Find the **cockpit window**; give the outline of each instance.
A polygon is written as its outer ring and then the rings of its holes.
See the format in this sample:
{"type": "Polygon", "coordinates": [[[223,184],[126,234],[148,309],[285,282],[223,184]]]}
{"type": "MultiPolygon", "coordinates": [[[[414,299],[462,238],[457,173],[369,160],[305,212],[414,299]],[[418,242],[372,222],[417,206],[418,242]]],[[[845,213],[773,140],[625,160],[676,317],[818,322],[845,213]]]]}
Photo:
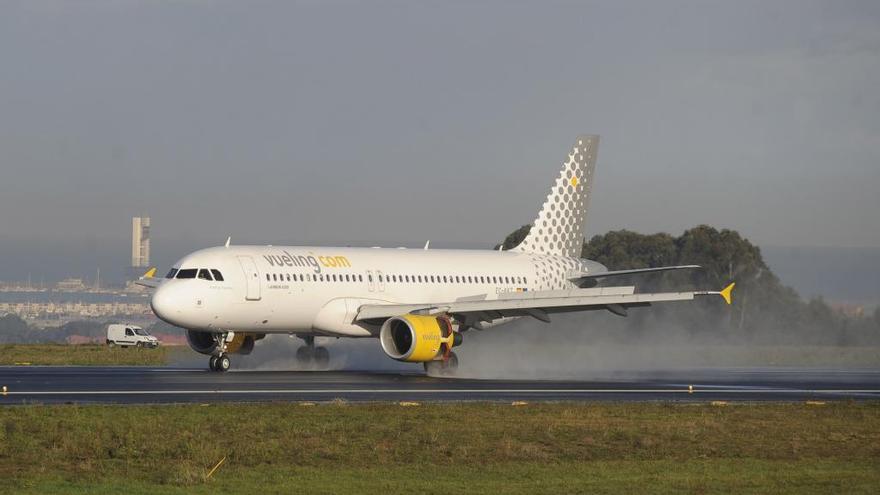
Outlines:
{"type": "Polygon", "coordinates": [[[200,269],[198,273],[198,278],[204,280],[213,281],[213,277],[208,269],[200,269]]]}
{"type": "Polygon", "coordinates": [[[213,274],[215,282],[216,281],[224,281],[224,279],[220,271],[216,269],[211,269],[211,273],[213,274]]]}
{"type": "Polygon", "coordinates": [[[176,268],[171,268],[171,269],[167,274],[165,278],[168,279],[173,279],[179,270],[176,268]]]}
{"type": "Polygon", "coordinates": [[[197,269],[181,269],[177,272],[176,279],[193,279],[196,277],[197,269]]]}

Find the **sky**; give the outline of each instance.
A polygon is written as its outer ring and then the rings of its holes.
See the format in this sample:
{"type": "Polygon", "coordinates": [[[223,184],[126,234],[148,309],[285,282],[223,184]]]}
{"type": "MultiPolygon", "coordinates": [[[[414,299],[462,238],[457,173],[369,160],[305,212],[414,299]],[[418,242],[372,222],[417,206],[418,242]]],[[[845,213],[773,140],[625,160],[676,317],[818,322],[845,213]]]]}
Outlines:
{"type": "Polygon", "coordinates": [[[127,260],[131,215],[152,216],[154,252],[171,261],[185,248],[222,244],[229,235],[235,243],[420,245],[430,238],[432,246],[491,245],[534,218],[576,134],[602,135],[587,234],[619,229],[677,234],[699,223],[735,229],[760,245],[880,247],[880,3],[847,1],[384,2],[277,1],[1,1],[0,8],[0,268],[13,276],[44,259],[112,248],[120,265],[127,260]]]}

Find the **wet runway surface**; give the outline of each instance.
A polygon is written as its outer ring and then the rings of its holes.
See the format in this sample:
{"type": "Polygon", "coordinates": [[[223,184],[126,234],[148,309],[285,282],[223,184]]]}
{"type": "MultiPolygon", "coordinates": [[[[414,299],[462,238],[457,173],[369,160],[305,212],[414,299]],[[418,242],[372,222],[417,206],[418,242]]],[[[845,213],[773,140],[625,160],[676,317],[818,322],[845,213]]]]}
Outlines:
{"type": "Polygon", "coordinates": [[[128,367],[0,367],[0,385],[7,389],[0,397],[0,404],[45,403],[181,403],[287,401],[330,401],[338,399],[350,401],[785,401],[880,400],[880,370],[856,370],[781,368],[744,368],[613,372],[581,380],[486,380],[451,378],[434,378],[419,374],[383,373],[363,371],[235,371],[221,374],[198,369],[128,367]]]}

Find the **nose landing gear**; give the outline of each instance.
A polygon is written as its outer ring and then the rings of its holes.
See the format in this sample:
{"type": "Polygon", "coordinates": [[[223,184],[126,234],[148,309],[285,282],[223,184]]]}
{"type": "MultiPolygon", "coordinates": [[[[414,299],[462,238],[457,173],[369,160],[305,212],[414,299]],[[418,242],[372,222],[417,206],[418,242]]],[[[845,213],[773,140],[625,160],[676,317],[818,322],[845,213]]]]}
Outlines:
{"type": "Polygon", "coordinates": [[[225,372],[229,370],[231,366],[231,360],[226,352],[227,348],[227,341],[229,336],[228,332],[215,334],[216,348],[217,355],[212,355],[209,359],[209,369],[214,372],[225,372]]]}
{"type": "Polygon", "coordinates": [[[209,360],[209,367],[211,371],[218,372],[223,372],[228,371],[231,366],[231,362],[227,354],[222,354],[218,356],[211,356],[209,360]]]}

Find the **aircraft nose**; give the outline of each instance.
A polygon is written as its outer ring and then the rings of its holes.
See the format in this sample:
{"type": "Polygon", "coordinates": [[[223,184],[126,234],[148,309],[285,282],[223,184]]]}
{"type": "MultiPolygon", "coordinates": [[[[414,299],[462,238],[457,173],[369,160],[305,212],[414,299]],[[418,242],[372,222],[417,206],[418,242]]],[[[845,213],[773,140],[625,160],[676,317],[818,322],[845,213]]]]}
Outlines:
{"type": "Polygon", "coordinates": [[[153,312],[159,318],[173,325],[176,318],[180,316],[181,311],[179,306],[175,304],[174,289],[167,284],[164,284],[157,288],[152,296],[150,301],[153,312]]]}

